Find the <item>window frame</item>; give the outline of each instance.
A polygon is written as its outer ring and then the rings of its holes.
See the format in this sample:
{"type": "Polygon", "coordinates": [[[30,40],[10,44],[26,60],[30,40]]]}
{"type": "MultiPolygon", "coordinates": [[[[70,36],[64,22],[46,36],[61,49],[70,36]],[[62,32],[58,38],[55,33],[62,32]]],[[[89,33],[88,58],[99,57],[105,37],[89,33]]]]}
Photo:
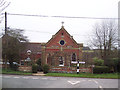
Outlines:
{"type": "Polygon", "coordinates": [[[71,63],[77,63],[77,57],[76,53],[73,53],[72,52],[71,59],[71,63]],[[76,58],[75,56],[75,60],[73,60],[73,54],[75,54],[76,58]]]}
{"type": "Polygon", "coordinates": [[[61,56],[59,56],[59,66],[64,66],[64,57],[61,56]],[[62,57],[62,64],[60,64],[60,61],[61,57],[62,57]]]}

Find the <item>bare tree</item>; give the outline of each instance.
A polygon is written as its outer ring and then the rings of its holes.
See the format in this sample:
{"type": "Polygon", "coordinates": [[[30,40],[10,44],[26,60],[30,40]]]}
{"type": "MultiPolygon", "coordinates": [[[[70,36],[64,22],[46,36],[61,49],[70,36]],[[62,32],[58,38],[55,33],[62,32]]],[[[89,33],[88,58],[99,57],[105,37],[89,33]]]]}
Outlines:
{"type": "Polygon", "coordinates": [[[112,20],[107,20],[109,21],[103,21],[100,23],[96,23],[93,28],[93,32],[94,36],[92,38],[91,42],[93,46],[98,48],[100,50],[101,58],[105,60],[105,64],[106,62],[106,60],[108,57],[109,59],[112,53],[111,52],[115,46],[115,44],[119,43],[117,42],[118,38],[118,33],[117,35],[118,31],[117,22],[116,22],[112,20]]]}
{"type": "Polygon", "coordinates": [[[11,3],[4,0],[0,0],[0,24],[1,22],[4,17],[4,15],[2,13],[10,4],[11,3]]]}

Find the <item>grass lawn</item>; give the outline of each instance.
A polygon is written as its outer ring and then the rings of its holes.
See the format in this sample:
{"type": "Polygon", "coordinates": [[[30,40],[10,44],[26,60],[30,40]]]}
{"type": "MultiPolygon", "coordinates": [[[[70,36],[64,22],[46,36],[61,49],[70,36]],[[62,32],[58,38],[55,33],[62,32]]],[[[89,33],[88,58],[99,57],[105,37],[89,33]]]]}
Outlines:
{"type": "Polygon", "coordinates": [[[28,72],[16,71],[9,69],[2,69],[2,74],[11,74],[24,75],[32,75],[32,73],[30,72],[28,72]]]}
{"type": "MultiPolygon", "coordinates": [[[[98,74],[84,73],[76,74],[62,73],[47,73],[46,76],[56,76],[69,77],[78,77],[91,78],[105,78],[118,79],[118,73],[110,73],[102,74],[98,74]]],[[[119,76],[119,78],[120,78],[120,77],[119,76]]]]}

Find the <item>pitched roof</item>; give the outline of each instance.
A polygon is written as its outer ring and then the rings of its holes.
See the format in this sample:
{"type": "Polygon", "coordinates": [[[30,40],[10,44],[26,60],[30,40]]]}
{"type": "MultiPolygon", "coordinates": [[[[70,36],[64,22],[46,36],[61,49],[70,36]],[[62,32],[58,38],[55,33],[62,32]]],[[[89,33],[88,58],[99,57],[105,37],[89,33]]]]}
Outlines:
{"type": "Polygon", "coordinates": [[[52,39],[56,37],[61,30],[64,30],[68,36],[70,36],[72,41],[77,45],[78,45],[78,44],[69,33],[65,30],[64,26],[62,26],[60,30],[54,35],[53,36],[46,44],[47,46],[51,41],[52,39]]]}
{"type": "Polygon", "coordinates": [[[90,50],[90,48],[88,47],[83,47],[83,50],[90,50]]]}
{"type": "Polygon", "coordinates": [[[42,43],[30,43],[32,42],[28,43],[27,42],[26,49],[22,52],[26,53],[28,51],[26,50],[31,50],[32,53],[37,53],[42,51],[41,48],[42,43]]]}

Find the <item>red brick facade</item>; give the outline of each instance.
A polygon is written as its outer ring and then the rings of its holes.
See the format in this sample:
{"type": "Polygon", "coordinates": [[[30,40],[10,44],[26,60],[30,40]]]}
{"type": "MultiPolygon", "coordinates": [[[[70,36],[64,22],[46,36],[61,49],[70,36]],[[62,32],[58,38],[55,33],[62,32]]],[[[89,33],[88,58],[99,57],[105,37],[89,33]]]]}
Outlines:
{"type": "MultiPolygon", "coordinates": [[[[54,35],[52,37],[47,43],[29,43],[27,48],[26,48],[25,52],[21,54],[22,59],[20,60],[24,60],[28,58],[26,57],[28,57],[35,62],[37,60],[40,58],[41,58],[42,65],[47,64],[50,66],[50,71],[53,72],[66,72],[70,73],[72,72],[76,72],[76,68],[74,63],[78,61],[82,61],[82,54],[83,44],[78,44],[69,33],[65,30],[63,26],[62,26],[60,30],[54,35]],[[27,54],[27,50],[31,50],[31,54],[29,55],[27,54]]],[[[91,68],[82,68],[84,69],[83,71],[81,67],[80,73],[81,72],[91,72],[91,68]]],[[[20,67],[19,69],[21,70],[25,67],[26,71],[27,70],[26,66],[28,64],[25,64],[25,65],[20,67]]],[[[30,68],[29,69],[30,71],[30,68]]]]}
{"type": "Polygon", "coordinates": [[[53,36],[45,45],[44,47],[43,45],[42,52],[42,61],[43,59],[42,63],[45,64],[49,64],[47,65],[51,66],[51,68],[57,67],[61,68],[66,67],[71,67],[73,66],[72,62],[76,62],[77,60],[82,61],[82,52],[83,44],[78,44],[69,33],[65,30],[63,26],[62,27],[54,36],[53,34],[53,36]]]}

